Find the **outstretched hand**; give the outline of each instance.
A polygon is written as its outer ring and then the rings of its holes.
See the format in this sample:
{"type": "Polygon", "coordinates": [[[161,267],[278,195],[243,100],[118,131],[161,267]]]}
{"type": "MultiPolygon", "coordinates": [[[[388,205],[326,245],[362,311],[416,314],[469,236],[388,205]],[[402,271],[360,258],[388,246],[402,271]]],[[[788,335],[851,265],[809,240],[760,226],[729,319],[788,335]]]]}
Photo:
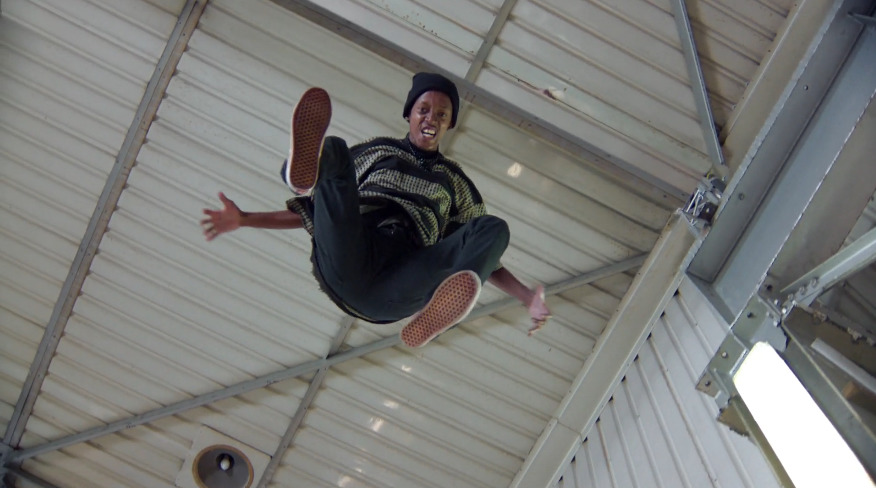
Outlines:
{"type": "Polygon", "coordinates": [[[232,231],[240,227],[243,215],[238,206],[221,192],[218,195],[224,207],[220,210],[204,209],[203,213],[208,217],[201,220],[201,225],[203,229],[203,233],[207,241],[211,241],[221,234],[232,231]]]}
{"type": "Polygon", "coordinates": [[[528,335],[531,336],[541,329],[551,317],[550,311],[547,307],[545,301],[544,289],[542,285],[539,285],[535,288],[533,296],[528,307],[529,313],[532,320],[532,327],[528,330],[528,335]]]}

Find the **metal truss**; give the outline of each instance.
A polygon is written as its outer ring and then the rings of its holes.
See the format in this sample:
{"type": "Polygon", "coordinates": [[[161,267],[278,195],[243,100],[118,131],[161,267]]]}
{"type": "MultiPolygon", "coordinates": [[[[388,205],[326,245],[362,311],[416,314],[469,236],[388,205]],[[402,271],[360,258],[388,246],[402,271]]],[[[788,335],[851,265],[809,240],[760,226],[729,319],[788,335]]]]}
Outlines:
{"type": "Polygon", "coordinates": [[[712,172],[722,178],[727,176],[728,171],[726,166],[713,115],[706,85],[689,18],[684,0],[671,0],[670,3],[685,57],[688,73],[694,93],[694,98],[698,113],[703,136],[712,164],[712,172]]]}
{"type": "MultiPolygon", "coordinates": [[[[13,450],[6,455],[5,464],[15,465],[35,456],[131,428],[258,389],[266,387],[277,382],[306,375],[367,354],[399,345],[401,341],[397,334],[367,344],[304,363],[209,393],[97,427],[23,450],[13,450]]],[[[547,297],[555,295],[572,288],[585,285],[614,274],[628,271],[642,265],[645,256],[637,256],[547,287],[545,291],[547,297]]],[[[465,323],[519,304],[515,299],[508,299],[477,308],[466,318],[465,323]]],[[[289,436],[294,436],[294,430],[289,436]]]]}
{"type": "MultiPolygon", "coordinates": [[[[876,445],[872,431],[842,396],[827,371],[825,360],[814,351],[812,338],[803,333],[804,323],[816,320],[806,310],[820,294],[876,260],[876,228],[832,256],[825,246],[788,245],[793,233],[820,191],[850,188],[869,197],[873,187],[848,185],[849,179],[859,177],[852,167],[831,173],[840,154],[876,94],[876,65],[872,61],[876,48],[876,31],[862,27],[850,13],[872,12],[874,1],[848,0],[833,3],[817,33],[740,168],[728,184],[711,231],[690,268],[695,281],[732,328],[700,378],[697,388],[714,397],[721,411],[719,419],[738,431],[750,434],[763,449],[781,481],[787,478],[744,406],[731,379],[755,343],[765,341],[775,348],[818,403],[872,474],[876,468],[876,445]],[[801,263],[822,262],[798,276],[767,276],[781,252],[793,265],[784,264],[788,270],[812,267],[801,263]]],[[[851,224],[827,225],[834,232],[846,235],[851,224]]],[[[815,207],[816,225],[832,218],[815,207]]]]}

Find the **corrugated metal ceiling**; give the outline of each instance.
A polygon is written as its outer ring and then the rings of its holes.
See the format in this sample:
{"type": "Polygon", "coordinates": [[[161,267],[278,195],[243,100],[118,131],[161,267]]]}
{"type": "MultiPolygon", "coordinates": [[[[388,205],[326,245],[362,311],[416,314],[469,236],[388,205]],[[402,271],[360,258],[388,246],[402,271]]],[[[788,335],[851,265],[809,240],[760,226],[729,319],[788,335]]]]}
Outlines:
{"type": "MultiPolygon", "coordinates": [[[[401,136],[406,129],[399,113],[411,71],[270,1],[210,1],[181,58],[120,197],[81,288],[69,291],[73,312],[66,321],[61,309],[84,235],[178,17],[191,6],[182,1],[5,0],[0,21],[0,157],[2,161],[2,254],[0,418],[7,429],[30,383],[39,387],[31,416],[26,419],[18,447],[28,449],[326,356],[340,331],[346,351],[392,336],[400,327],[356,324],[344,335],[345,317],[319,292],[310,274],[309,243],[304,233],[240,231],[206,245],[196,222],[220,189],[249,211],[281,208],[288,193],[276,177],[287,146],[288,115],[306,86],[323,85],[333,96],[335,114],[330,132],[355,141],[382,134],[401,136]],[[43,381],[27,378],[49,322],[64,329],[43,381]]],[[[505,24],[494,26],[502,2],[329,2],[324,9],[468,82],[464,117],[444,152],[467,168],[494,213],[508,220],[514,237],[503,262],[527,282],[560,283],[649,252],[673,208],[709,167],[669,2],[515,2],[505,24]],[[490,31],[498,34],[479,72],[470,69],[490,31]],[[488,93],[505,106],[478,103],[477,93],[488,93]]],[[[278,486],[508,486],[558,406],[632,281],[632,269],[568,289],[548,299],[555,319],[534,339],[526,338],[527,316],[520,307],[507,308],[464,324],[421,351],[390,347],[331,367],[289,450],[283,451],[272,483],[278,486]]],[[[303,375],[26,459],[21,468],[60,486],[172,486],[200,426],[207,426],[273,456],[306,391],[314,369],[303,375]]],[[[790,9],[790,1],[724,3],[689,2],[717,124],[732,124],[732,110],[790,9]]],[[[504,299],[496,289],[486,288],[482,305],[504,299]]]]}
{"type": "Polygon", "coordinates": [[[710,305],[708,300],[690,279],[684,280],[656,326],[595,426],[558,484],[558,488],[647,486],[651,487],[714,486],[755,487],[780,486],[763,455],[751,440],[735,434],[714,420],[720,414],[713,399],[692,388],[727,334],[730,327],[710,305]]]}

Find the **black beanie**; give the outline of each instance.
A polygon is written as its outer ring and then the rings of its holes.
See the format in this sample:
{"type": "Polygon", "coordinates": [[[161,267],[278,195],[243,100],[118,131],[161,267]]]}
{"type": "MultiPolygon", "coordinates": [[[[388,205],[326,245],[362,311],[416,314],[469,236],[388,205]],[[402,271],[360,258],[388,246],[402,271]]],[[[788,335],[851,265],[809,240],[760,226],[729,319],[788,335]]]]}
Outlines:
{"type": "Polygon", "coordinates": [[[459,110],[459,97],[457,89],[454,83],[447,78],[439,74],[422,72],[414,75],[411,88],[404,106],[403,117],[407,118],[416,100],[424,93],[430,91],[436,91],[444,93],[450,98],[452,105],[452,111],[451,128],[455,127],[459,110]]]}

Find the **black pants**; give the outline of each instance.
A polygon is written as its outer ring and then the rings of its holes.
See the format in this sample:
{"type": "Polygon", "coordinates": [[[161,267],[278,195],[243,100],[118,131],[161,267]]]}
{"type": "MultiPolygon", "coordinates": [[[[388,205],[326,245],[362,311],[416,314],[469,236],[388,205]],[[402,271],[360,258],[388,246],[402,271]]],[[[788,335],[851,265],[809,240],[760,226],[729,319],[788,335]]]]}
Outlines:
{"type": "Polygon", "coordinates": [[[397,227],[378,227],[376,220],[360,214],[358,189],[352,160],[345,141],[336,137],[327,137],[322,152],[319,177],[313,195],[314,213],[313,258],[316,272],[327,292],[361,317],[373,322],[391,322],[410,316],[423,308],[439,284],[450,275],[463,270],[471,270],[478,273],[483,283],[497,267],[510,239],[510,234],[506,222],[494,216],[485,216],[474,219],[434,245],[423,247],[417,244],[404,229],[397,227]]]}

